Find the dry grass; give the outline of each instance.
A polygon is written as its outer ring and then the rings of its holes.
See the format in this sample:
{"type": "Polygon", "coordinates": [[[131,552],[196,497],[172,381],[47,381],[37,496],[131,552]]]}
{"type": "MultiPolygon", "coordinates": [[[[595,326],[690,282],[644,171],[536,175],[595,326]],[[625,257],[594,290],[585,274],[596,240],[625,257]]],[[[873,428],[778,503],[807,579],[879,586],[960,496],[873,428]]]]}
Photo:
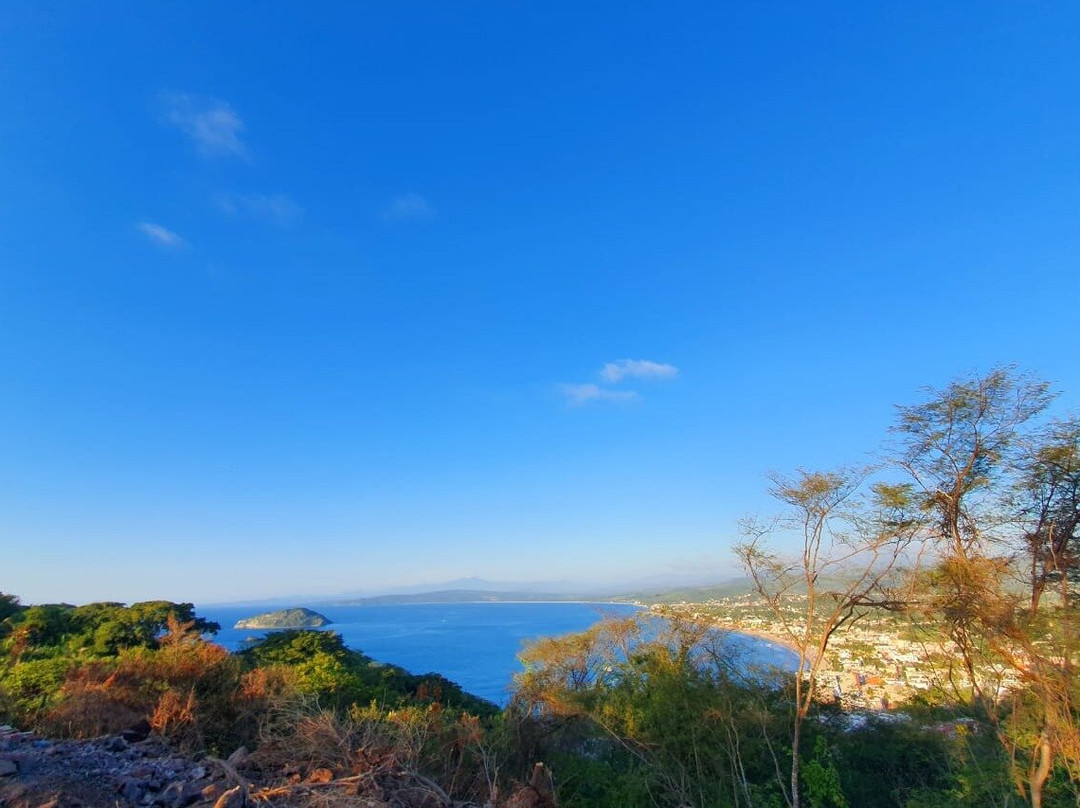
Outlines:
{"type": "Polygon", "coordinates": [[[411,705],[394,710],[354,706],[347,716],[321,708],[316,698],[298,691],[295,670],[280,665],[244,671],[241,660],[218,646],[189,635],[179,626],[157,650],[141,649],[126,651],[113,660],[85,662],[70,670],[56,703],[45,716],[40,729],[53,736],[86,738],[115,733],[143,720],[180,750],[224,757],[242,745],[256,750],[248,759],[264,783],[260,796],[277,804],[334,807],[345,804],[403,808],[445,808],[485,803],[495,790],[491,759],[483,750],[485,731],[476,718],[445,711],[439,704],[411,705]]]}
{"type": "Polygon", "coordinates": [[[252,756],[252,764],[295,781],[281,788],[312,792],[311,798],[331,802],[343,793],[377,800],[386,799],[393,805],[435,808],[439,806],[481,804],[490,797],[492,779],[484,769],[484,759],[479,750],[483,732],[476,718],[449,716],[437,707],[410,707],[388,712],[375,707],[355,708],[345,717],[321,708],[313,699],[295,699],[279,706],[265,725],[258,749],[252,756]],[[332,793],[307,781],[321,768],[332,772],[336,789],[332,793]]]}
{"type": "Polygon", "coordinates": [[[140,694],[127,687],[117,685],[110,667],[102,663],[92,663],[76,669],[71,672],[61,691],[61,701],[43,716],[41,729],[48,735],[59,737],[89,738],[117,732],[133,725],[145,716],[144,701],[140,694]]]}
{"type": "Polygon", "coordinates": [[[258,747],[252,758],[254,764],[266,770],[292,770],[299,774],[322,766],[331,769],[337,775],[356,774],[381,768],[384,762],[375,751],[383,745],[377,725],[367,722],[357,722],[340,718],[330,711],[321,709],[315,699],[299,695],[277,705],[268,711],[261,726],[258,747]]]}
{"type": "Polygon", "coordinates": [[[145,718],[153,728],[180,748],[190,750],[240,745],[253,739],[257,716],[275,690],[269,680],[246,681],[238,661],[222,647],[196,639],[168,642],[159,650],[138,649],[121,654],[116,660],[88,662],[73,668],[61,689],[58,701],[42,718],[40,729],[54,736],[83,738],[118,732],[145,718]]]}

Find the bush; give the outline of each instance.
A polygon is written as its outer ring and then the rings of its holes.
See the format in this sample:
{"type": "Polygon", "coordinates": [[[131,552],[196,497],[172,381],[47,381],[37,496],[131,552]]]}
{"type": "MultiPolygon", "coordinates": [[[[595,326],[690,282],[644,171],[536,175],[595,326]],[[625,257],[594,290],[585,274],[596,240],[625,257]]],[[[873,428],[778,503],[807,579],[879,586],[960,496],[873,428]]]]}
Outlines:
{"type": "Polygon", "coordinates": [[[31,725],[48,709],[73,665],[73,661],[63,657],[52,657],[19,662],[9,668],[0,682],[0,687],[17,723],[31,725]]]}
{"type": "Polygon", "coordinates": [[[519,679],[518,705],[524,714],[547,724],[551,728],[536,750],[539,757],[551,763],[557,778],[560,803],[566,806],[741,805],[753,796],[755,806],[783,797],[777,785],[778,770],[772,750],[783,747],[789,710],[783,691],[764,681],[741,675],[722,639],[696,625],[621,620],[599,624],[583,634],[544,640],[525,651],[526,671],[519,679]]]}

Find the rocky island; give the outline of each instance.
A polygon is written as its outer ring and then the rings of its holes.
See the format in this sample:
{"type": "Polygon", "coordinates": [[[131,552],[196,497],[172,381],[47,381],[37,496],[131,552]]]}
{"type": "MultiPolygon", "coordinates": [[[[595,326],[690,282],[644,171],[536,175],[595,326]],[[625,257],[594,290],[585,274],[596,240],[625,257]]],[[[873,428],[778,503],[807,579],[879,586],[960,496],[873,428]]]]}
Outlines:
{"type": "Polygon", "coordinates": [[[323,615],[306,608],[290,608],[261,614],[235,622],[234,629],[277,629],[316,628],[328,625],[332,622],[323,615]]]}

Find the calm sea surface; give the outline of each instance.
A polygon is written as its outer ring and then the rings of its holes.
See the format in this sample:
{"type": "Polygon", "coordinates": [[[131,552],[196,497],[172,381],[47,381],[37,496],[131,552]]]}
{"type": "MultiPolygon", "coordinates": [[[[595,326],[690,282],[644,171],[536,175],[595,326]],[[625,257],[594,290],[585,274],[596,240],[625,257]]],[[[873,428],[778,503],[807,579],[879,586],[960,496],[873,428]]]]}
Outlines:
{"type": "MultiPolygon", "coordinates": [[[[317,605],[310,606],[334,622],[329,628],[341,634],[347,646],[379,660],[397,665],[413,673],[436,672],[457,683],[467,691],[502,705],[507,702],[513,676],[522,670],[517,657],[525,642],[546,636],[557,636],[585,630],[606,615],[625,616],[636,612],[638,607],[622,604],[561,603],[487,603],[376,605],[353,606],[317,605]]],[[[222,624],[216,641],[233,651],[241,647],[246,639],[260,636],[266,632],[232,628],[236,621],[270,609],[226,607],[196,607],[198,615],[222,624]]],[[[734,639],[753,663],[793,667],[790,652],[756,638],[740,635],[734,639]]]]}

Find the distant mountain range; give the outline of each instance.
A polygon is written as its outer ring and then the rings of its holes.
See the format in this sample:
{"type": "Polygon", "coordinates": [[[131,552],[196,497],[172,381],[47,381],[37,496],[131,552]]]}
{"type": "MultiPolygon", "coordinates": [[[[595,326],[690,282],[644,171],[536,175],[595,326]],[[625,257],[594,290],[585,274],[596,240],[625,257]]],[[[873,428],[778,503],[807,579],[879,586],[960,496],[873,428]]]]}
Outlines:
{"type": "MultiPolygon", "coordinates": [[[[552,585],[547,589],[533,589],[521,584],[509,585],[505,588],[456,588],[450,583],[437,589],[387,593],[373,596],[342,599],[334,602],[345,605],[376,604],[495,602],[553,602],[592,601],[666,603],[685,601],[699,601],[741,595],[750,591],[750,582],[741,578],[710,585],[672,588],[660,585],[638,589],[571,589],[557,590],[552,585]]],[[[489,583],[470,578],[469,583],[489,583]]]]}
{"type": "Polygon", "coordinates": [[[596,596],[564,593],[545,593],[530,591],[470,589],[443,589],[443,590],[390,594],[336,601],[339,605],[430,603],[501,602],[564,602],[584,600],[588,601],[600,599],[596,596]]]}
{"type": "Polygon", "coordinates": [[[260,606],[287,605],[299,602],[342,605],[428,603],[581,601],[604,602],[637,602],[654,603],[705,600],[743,594],[750,591],[749,581],[744,578],[732,578],[704,585],[700,576],[662,574],[643,578],[592,585],[564,581],[502,582],[470,577],[441,582],[395,587],[373,592],[350,592],[337,595],[292,595],[226,604],[233,606],[260,606]]]}

